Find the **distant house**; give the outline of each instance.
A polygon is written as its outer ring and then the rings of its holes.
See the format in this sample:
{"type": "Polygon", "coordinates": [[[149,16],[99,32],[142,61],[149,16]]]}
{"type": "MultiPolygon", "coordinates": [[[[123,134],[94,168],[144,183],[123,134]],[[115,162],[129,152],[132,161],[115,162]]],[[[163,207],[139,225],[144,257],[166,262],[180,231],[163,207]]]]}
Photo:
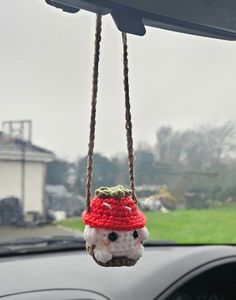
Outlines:
{"type": "Polygon", "coordinates": [[[0,200],[8,198],[15,198],[19,199],[24,215],[28,212],[36,212],[42,215],[45,213],[44,208],[46,174],[46,164],[54,159],[54,153],[30,143],[28,143],[18,138],[14,138],[7,136],[0,132],[0,200]]]}

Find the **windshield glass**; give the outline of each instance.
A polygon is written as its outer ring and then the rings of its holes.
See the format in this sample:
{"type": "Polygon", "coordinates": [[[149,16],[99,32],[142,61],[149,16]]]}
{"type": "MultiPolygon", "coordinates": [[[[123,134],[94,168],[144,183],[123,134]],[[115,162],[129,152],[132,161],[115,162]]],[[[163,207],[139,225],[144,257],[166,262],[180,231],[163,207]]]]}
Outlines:
{"type": "MultiPolygon", "coordinates": [[[[139,208],[146,214],[149,239],[188,244],[197,243],[227,244],[236,242],[235,230],[236,226],[236,104],[235,73],[236,67],[234,42],[205,38],[148,27],[145,36],[128,35],[130,90],[134,146],[136,191],[139,208]]],[[[0,4],[0,87],[1,108],[0,113],[1,128],[0,137],[0,241],[47,237],[82,236],[83,226],[81,215],[85,208],[86,158],[89,130],[95,19],[95,15],[82,10],[77,14],[68,14],[47,5],[44,1],[2,0],[0,4]]],[[[99,76],[96,133],[94,161],[93,191],[102,186],[129,185],[125,129],[123,80],[122,73],[122,45],[121,34],[117,29],[111,17],[107,15],[103,19],[103,25],[99,76]]]]}

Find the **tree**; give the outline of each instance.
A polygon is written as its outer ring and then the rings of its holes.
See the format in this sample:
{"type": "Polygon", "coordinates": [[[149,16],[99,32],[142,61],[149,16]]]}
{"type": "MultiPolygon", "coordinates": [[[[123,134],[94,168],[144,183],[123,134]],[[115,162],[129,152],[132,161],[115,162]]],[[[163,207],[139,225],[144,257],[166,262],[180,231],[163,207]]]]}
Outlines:
{"type": "Polygon", "coordinates": [[[203,126],[193,131],[191,138],[188,142],[186,148],[186,160],[189,167],[194,168],[201,170],[214,169],[218,169],[224,158],[229,155],[233,152],[235,152],[235,145],[234,141],[235,137],[235,131],[234,126],[232,122],[226,122],[225,124],[218,126],[206,125],[208,126],[203,126]]]}
{"type": "Polygon", "coordinates": [[[165,126],[160,128],[157,132],[157,140],[156,149],[158,161],[162,163],[167,163],[175,167],[183,167],[201,171],[213,168],[219,165],[222,159],[234,153],[236,149],[235,140],[235,131],[234,124],[230,121],[222,125],[218,126],[207,125],[199,127],[199,128],[182,131],[174,131],[171,127],[165,126]]]}
{"type": "Polygon", "coordinates": [[[170,151],[171,149],[170,144],[173,137],[173,130],[171,127],[167,126],[162,126],[157,132],[157,149],[158,157],[159,161],[166,163],[169,160],[170,156],[170,151]]]}
{"type": "Polygon", "coordinates": [[[142,149],[135,151],[135,167],[136,183],[137,185],[150,184],[148,185],[155,183],[156,173],[155,163],[153,154],[151,150],[149,149],[140,150],[142,149]]]}
{"type": "MultiPolygon", "coordinates": [[[[93,178],[93,188],[94,190],[102,186],[112,186],[116,184],[117,168],[117,164],[116,166],[115,162],[100,154],[96,153],[94,155],[93,178]]],[[[86,157],[82,157],[78,162],[77,167],[77,173],[75,185],[74,189],[82,195],[85,195],[86,185],[86,177],[87,159],[86,157]]]]}
{"type": "Polygon", "coordinates": [[[68,175],[70,164],[70,163],[65,160],[56,160],[47,164],[47,181],[46,179],[47,184],[54,185],[66,185],[67,183],[68,175]]]}
{"type": "Polygon", "coordinates": [[[231,188],[234,186],[232,182],[232,174],[236,169],[231,170],[231,167],[235,161],[236,154],[235,135],[235,125],[231,122],[227,122],[221,125],[207,125],[196,128],[181,131],[175,130],[168,126],[161,127],[157,133],[156,158],[159,164],[159,168],[163,164],[169,167],[161,171],[166,172],[165,182],[160,182],[168,185],[175,194],[179,200],[183,199],[184,193],[193,189],[201,191],[206,194],[206,201],[222,201],[226,198],[226,188],[232,195],[231,188]]]}
{"type": "Polygon", "coordinates": [[[157,132],[157,140],[156,149],[157,159],[160,163],[169,164],[175,167],[179,167],[184,158],[185,149],[187,144],[187,141],[190,139],[192,132],[191,130],[187,130],[182,132],[180,131],[174,131],[171,127],[167,126],[162,126],[157,132]]]}

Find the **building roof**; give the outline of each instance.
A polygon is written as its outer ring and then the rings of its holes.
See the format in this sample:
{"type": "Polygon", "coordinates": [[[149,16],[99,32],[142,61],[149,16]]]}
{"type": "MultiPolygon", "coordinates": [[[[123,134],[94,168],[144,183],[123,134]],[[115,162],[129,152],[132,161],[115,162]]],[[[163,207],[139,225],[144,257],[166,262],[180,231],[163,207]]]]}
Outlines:
{"type": "Polygon", "coordinates": [[[4,133],[0,132],[0,160],[22,160],[23,154],[26,161],[35,161],[48,162],[54,159],[54,153],[51,151],[47,149],[38,146],[21,139],[16,137],[12,137],[4,134],[4,133]]]}

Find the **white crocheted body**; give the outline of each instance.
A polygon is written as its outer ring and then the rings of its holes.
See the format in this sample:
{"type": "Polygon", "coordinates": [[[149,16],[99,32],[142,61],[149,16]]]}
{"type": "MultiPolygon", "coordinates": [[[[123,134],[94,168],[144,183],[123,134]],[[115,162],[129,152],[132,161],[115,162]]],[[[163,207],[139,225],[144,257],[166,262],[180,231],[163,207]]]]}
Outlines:
{"type": "Polygon", "coordinates": [[[95,258],[99,261],[105,263],[112,259],[114,257],[126,257],[135,261],[139,259],[143,254],[143,248],[142,243],[148,236],[148,231],[146,227],[140,229],[129,231],[123,231],[103,229],[97,229],[86,225],[84,232],[84,237],[87,243],[91,246],[95,246],[94,251],[95,258]]]}

